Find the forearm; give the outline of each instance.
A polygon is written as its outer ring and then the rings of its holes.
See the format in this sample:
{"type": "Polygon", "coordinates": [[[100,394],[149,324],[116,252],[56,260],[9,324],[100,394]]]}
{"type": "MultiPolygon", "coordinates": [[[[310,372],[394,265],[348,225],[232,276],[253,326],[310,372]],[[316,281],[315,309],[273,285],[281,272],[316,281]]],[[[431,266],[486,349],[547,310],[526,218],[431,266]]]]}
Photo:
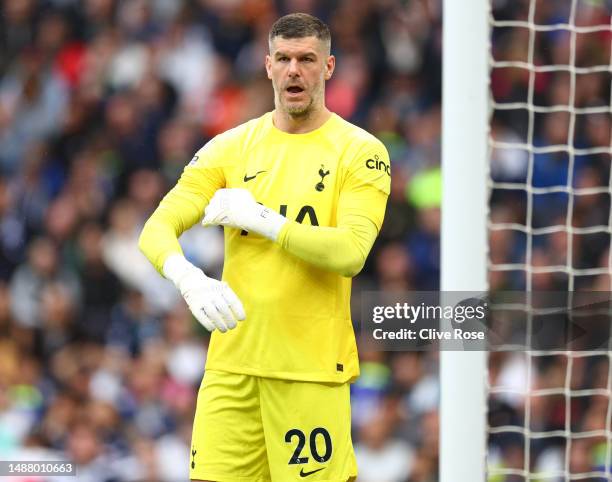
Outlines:
{"type": "Polygon", "coordinates": [[[171,190],[148,220],[145,225],[139,239],[139,248],[155,267],[159,273],[163,275],[163,264],[170,254],[182,254],[182,249],[178,241],[181,234],[197,222],[202,212],[201,206],[205,201],[192,197],[176,189],[171,190]]]}
{"type": "Polygon", "coordinates": [[[304,225],[296,222],[287,222],[280,233],[277,242],[282,248],[301,259],[313,265],[326,270],[335,272],[346,277],[354,277],[363,267],[364,263],[377,235],[377,227],[368,219],[361,216],[351,216],[341,227],[324,227],[304,225]]]}
{"type": "Polygon", "coordinates": [[[154,215],[146,222],[139,239],[139,247],[142,252],[149,260],[160,274],[164,275],[163,270],[164,261],[172,254],[182,254],[182,249],[178,241],[179,233],[173,229],[172,225],[166,222],[154,215]]]}

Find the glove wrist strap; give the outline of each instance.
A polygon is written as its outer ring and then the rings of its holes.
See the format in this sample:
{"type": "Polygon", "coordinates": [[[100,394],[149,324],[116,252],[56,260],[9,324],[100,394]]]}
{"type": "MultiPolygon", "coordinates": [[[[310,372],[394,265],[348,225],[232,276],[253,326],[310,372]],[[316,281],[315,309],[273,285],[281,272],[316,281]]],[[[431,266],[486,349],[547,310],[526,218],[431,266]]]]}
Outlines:
{"type": "Polygon", "coordinates": [[[166,258],[163,267],[163,272],[165,277],[173,282],[178,288],[180,283],[184,276],[194,269],[198,269],[182,255],[178,254],[172,254],[166,258]]]}
{"type": "Polygon", "coordinates": [[[260,211],[261,223],[261,234],[272,241],[276,241],[282,228],[288,219],[270,208],[265,207],[260,211]]]}

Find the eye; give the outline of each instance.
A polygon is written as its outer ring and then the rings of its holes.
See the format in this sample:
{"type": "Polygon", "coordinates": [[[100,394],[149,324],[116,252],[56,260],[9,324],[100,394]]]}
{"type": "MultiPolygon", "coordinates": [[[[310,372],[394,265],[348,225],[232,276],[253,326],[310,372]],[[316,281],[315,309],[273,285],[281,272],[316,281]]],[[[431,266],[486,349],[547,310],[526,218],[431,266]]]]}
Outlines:
{"type": "Polygon", "coordinates": [[[315,60],[311,57],[305,57],[304,56],[303,61],[309,63],[311,63],[315,60]]]}
{"type": "Polygon", "coordinates": [[[278,61],[281,62],[286,62],[290,59],[289,58],[285,56],[282,56],[278,58],[278,61]]]}

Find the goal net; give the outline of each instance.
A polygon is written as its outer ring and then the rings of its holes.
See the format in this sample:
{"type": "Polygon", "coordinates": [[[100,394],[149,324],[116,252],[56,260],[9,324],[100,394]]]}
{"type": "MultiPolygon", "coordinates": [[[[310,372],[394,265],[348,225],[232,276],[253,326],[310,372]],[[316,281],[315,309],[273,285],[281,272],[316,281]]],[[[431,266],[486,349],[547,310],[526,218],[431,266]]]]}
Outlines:
{"type": "MultiPolygon", "coordinates": [[[[490,290],[525,290],[528,301],[540,291],[566,292],[568,310],[577,291],[610,291],[612,270],[611,229],[612,225],[611,110],[612,43],[611,2],[603,0],[489,0],[489,49],[490,94],[488,172],[489,203],[488,208],[488,281],[490,290]]],[[[487,395],[487,477],[490,482],[554,481],[612,481],[612,364],[609,349],[585,351],[522,350],[489,353],[487,395]]]]}

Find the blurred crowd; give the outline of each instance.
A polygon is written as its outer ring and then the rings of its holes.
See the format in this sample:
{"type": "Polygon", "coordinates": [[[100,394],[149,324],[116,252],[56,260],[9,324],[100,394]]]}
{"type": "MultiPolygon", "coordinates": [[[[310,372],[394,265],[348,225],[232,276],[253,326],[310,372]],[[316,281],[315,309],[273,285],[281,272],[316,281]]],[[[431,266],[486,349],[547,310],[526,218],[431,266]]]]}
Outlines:
{"type": "MultiPolygon", "coordinates": [[[[330,24],[337,69],[326,90],[329,109],[378,136],[386,145],[392,158],[392,186],[384,227],[362,274],[354,281],[354,319],[358,323],[360,290],[435,290],[439,288],[441,69],[441,0],[4,0],[0,5],[0,453],[3,458],[49,459],[65,457],[75,462],[82,482],[170,482],[187,480],[192,419],[208,343],[207,333],[194,321],[173,286],[158,275],[136,248],[141,226],[199,147],[216,134],[274,108],[272,90],[263,68],[268,28],[279,15],[298,11],[310,12],[330,24]]],[[[437,482],[439,363],[435,353],[383,352],[362,346],[360,379],[352,387],[354,440],[362,482],[437,482]]],[[[608,186],[609,153],[569,157],[568,151],[535,155],[532,175],[527,150],[493,149],[491,173],[494,180],[544,187],[569,183],[576,187],[608,186]]],[[[609,223],[610,195],[546,194],[528,204],[524,189],[492,191],[491,221],[586,227],[609,223]]],[[[531,264],[538,266],[567,265],[577,268],[608,266],[610,233],[593,233],[570,238],[565,229],[532,238],[531,264]]],[[[610,113],[581,115],[556,112],[534,116],[532,140],[536,147],[562,143],[584,148],[610,144],[610,113]]],[[[536,74],[532,102],[544,106],[574,102],[576,107],[609,105],[609,73],[577,74],[574,82],[567,71],[536,74]]],[[[594,396],[581,398],[567,411],[560,396],[532,401],[531,421],[548,430],[564,426],[567,413],[579,431],[599,423],[606,403],[594,396]]],[[[195,227],[180,238],[186,256],[212,276],[219,276],[223,262],[222,231],[195,227]]],[[[496,102],[528,102],[529,76],[525,69],[492,69],[491,86],[496,102]]],[[[491,264],[525,263],[527,237],[516,230],[491,231],[491,264]]],[[[495,59],[525,61],[530,39],[526,28],[493,29],[495,59]]],[[[509,142],[528,142],[527,113],[519,110],[495,112],[490,130],[494,139],[509,142]]],[[[535,64],[568,63],[570,35],[562,30],[538,34],[533,60],[535,64]]],[[[609,65],[610,32],[578,36],[574,62],[579,66],[609,65]]],[[[498,353],[491,358],[491,385],[524,386],[526,357],[498,353]]],[[[524,440],[519,436],[491,437],[490,464],[513,469],[524,464],[524,440]]],[[[523,425],[526,399],[516,395],[491,398],[490,423],[523,425]]],[[[586,359],[572,364],[577,389],[605,383],[606,359],[586,359]]],[[[557,439],[534,446],[533,467],[556,467],[565,450],[557,439]]],[[[535,364],[534,384],[564,383],[561,358],[535,364]]],[[[536,23],[562,22],[570,0],[537,2],[536,23]]],[[[496,0],[493,14],[500,19],[527,19],[528,0],[496,0]]],[[[602,447],[588,438],[571,446],[572,464],[585,468],[602,447]]],[[[595,1],[578,3],[579,22],[609,24],[609,13],[595,1]]],[[[493,288],[525,289],[524,271],[490,273],[493,288]]],[[[532,275],[534,289],[567,289],[567,272],[532,275]]],[[[607,277],[576,277],[576,287],[610,289],[607,277]]],[[[15,478],[12,482],[39,482],[53,478],[15,478]]],[[[524,480],[510,477],[491,479],[497,482],[524,480]]]]}
{"type": "MultiPolygon", "coordinates": [[[[263,67],[269,27],[278,16],[299,10],[315,14],[331,25],[337,69],[326,90],[329,108],[380,137],[388,147],[393,161],[393,185],[385,228],[355,289],[437,289],[439,272],[439,165],[441,81],[441,14],[439,1],[361,0],[318,1],[314,0],[4,0],[0,12],[0,422],[0,458],[33,460],[65,457],[76,462],[79,482],[175,482],[188,480],[189,450],[195,398],[205,363],[208,335],[193,319],[172,285],[159,276],[139,252],[136,241],[143,224],[200,146],[216,134],[274,108],[272,89],[263,67]]],[[[437,479],[438,430],[436,361],[433,357],[404,352],[394,357],[374,352],[363,356],[363,376],[353,388],[355,443],[363,482],[431,482],[437,479]]],[[[180,239],[187,257],[213,276],[219,276],[223,261],[222,231],[195,227],[180,239]]],[[[15,478],[15,482],[38,482],[43,478],[15,478]]]]}
{"type": "MultiPolygon", "coordinates": [[[[520,62],[533,64],[531,71],[523,67],[498,67],[491,70],[491,93],[493,101],[500,105],[514,103],[515,109],[494,109],[491,121],[491,138],[498,143],[529,144],[534,147],[532,155],[525,147],[500,148],[499,144],[491,150],[491,178],[492,182],[490,210],[490,286],[491,290],[575,291],[611,291],[612,262],[610,250],[611,88],[609,75],[612,33],[610,29],[610,3],[602,1],[537,1],[531,13],[529,1],[494,1],[493,17],[497,20],[531,21],[538,25],[570,24],[579,28],[542,29],[530,35],[530,28],[495,26],[492,30],[492,57],[497,62],[520,62]],[[517,103],[527,103],[533,106],[532,114],[525,108],[517,103]],[[525,226],[526,230],[515,229],[511,224],[525,226]],[[531,266],[529,272],[522,267],[522,263],[531,266]],[[602,26],[599,30],[583,27],[602,26]]],[[[489,425],[495,428],[510,427],[514,429],[492,434],[489,441],[489,467],[496,471],[490,482],[521,482],[528,480],[520,472],[526,470],[534,474],[530,480],[561,482],[571,478],[599,482],[607,479],[606,467],[612,457],[609,444],[612,370],[610,356],[595,356],[591,353],[556,355],[528,356],[524,353],[495,353],[489,357],[489,382],[498,392],[489,399],[489,425]],[[536,390],[538,395],[524,396],[527,389],[536,390]],[[499,470],[515,471],[515,475],[502,475],[499,470]]],[[[606,332],[600,340],[605,348],[610,334],[606,332]]]]}

